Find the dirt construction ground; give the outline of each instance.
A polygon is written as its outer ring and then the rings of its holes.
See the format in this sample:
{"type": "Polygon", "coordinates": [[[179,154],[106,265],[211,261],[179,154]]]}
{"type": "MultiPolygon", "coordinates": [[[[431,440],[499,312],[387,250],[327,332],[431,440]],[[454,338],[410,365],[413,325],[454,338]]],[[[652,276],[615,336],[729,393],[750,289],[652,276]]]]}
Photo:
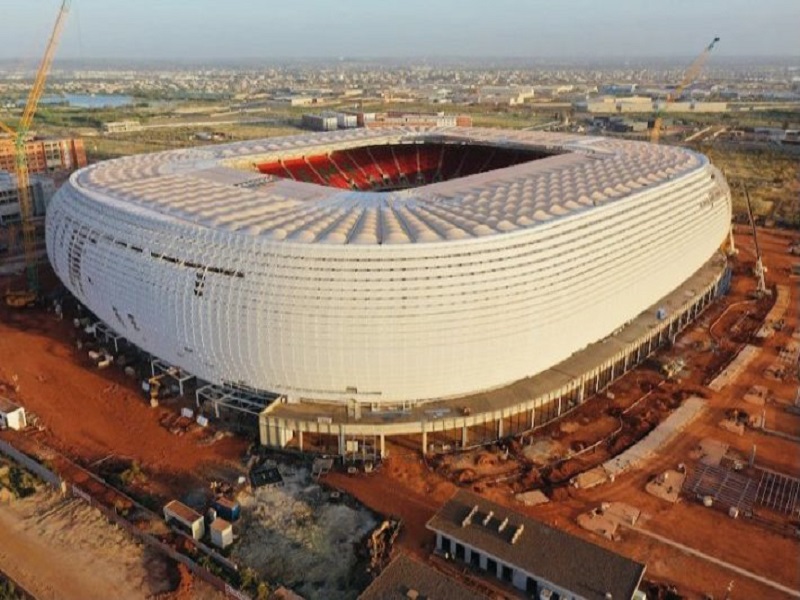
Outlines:
{"type": "MultiPolygon", "coordinates": [[[[721,441],[746,462],[754,444],[757,448],[756,464],[797,478],[800,473],[800,441],[775,436],[747,427],[741,436],[719,426],[732,407],[754,414],[766,410],[767,425],[791,436],[800,436],[800,418],[784,411],[799,389],[796,373],[788,370],[784,380],[765,380],[764,371],[773,362],[798,328],[799,280],[787,272],[800,258],[788,253],[789,243],[800,236],[766,229],[759,232],[769,285],[783,285],[792,293],[782,330],[763,342],[755,360],[734,382],[716,393],[705,387],[710,372],[719,372],[723,360],[729,361],[733,352],[751,338],[772,301],[756,302],[749,297],[754,288],[752,238],[744,228],[736,237],[739,252],[732,293],[705,313],[696,324],[685,331],[669,354],[689,357],[689,363],[676,382],[667,382],[656,392],[665,398],[675,392],[698,393],[709,399],[705,411],[676,438],[644,464],[618,477],[615,482],[582,491],[569,486],[525,485],[525,479],[479,478],[469,486],[490,498],[567,531],[647,564],[646,580],[673,587],[685,598],[773,599],[800,597],[800,541],[787,517],[762,511],[753,519],[731,519],[725,511],[709,509],[685,494],[675,505],[645,493],[645,484],[653,477],[682,463],[694,466],[698,444],[708,438],[721,441]],[[643,511],[635,528],[620,530],[620,540],[611,541],[581,529],[576,523],[577,517],[607,501],[622,501],[643,511]],[[530,508],[514,500],[516,493],[539,488],[546,490],[552,501],[530,508]],[[756,410],[741,399],[752,386],[768,385],[772,400],[756,410]],[[742,573],[741,569],[771,581],[775,587],[742,573]]],[[[408,551],[424,557],[433,551],[434,536],[424,528],[427,521],[456,488],[458,478],[400,444],[390,446],[391,458],[380,473],[353,477],[333,472],[326,481],[350,492],[376,510],[401,515],[407,527],[398,542],[408,551]]],[[[599,406],[587,406],[587,414],[574,413],[550,429],[562,447],[577,437],[585,441],[597,440],[609,430],[599,406]]],[[[638,397],[660,378],[651,370],[640,368],[614,384],[615,401],[597,398],[590,401],[602,407],[624,402],[626,394],[638,397]]],[[[518,470],[503,464],[503,452],[496,448],[482,451],[483,459],[476,459],[475,470],[510,472],[518,470]]],[[[610,452],[602,448],[581,460],[583,469],[608,458],[610,452]]],[[[455,465],[466,460],[463,456],[451,459],[455,465]]],[[[569,460],[558,469],[568,470],[569,460]]]]}
{"type": "MultiPolygon", "coordinates": [[[[207,481],[222,472],[242,471],[240,460],[250,441],[227,435],[211,444],[206,432],[193,431],[184,435],[173,435],[160,423],[165,415],[176,413],[176,407],[151,409],[137,388],[138,382],[128,379],[118,369],[97,370],[74,345],[77,331],[69,320],[58,321],[54,314],[38,309],[11,311],[4,304],[0,306],[0,394],[19,402],[37,419],[41,429],[29,428],[24,434],[5,430],[0,436],[29,453],[50,454],[50,448],[97,472],[114,461],[125,464],[138,463],[144,473],[135,492],[157,504],[199,488],[207,488],[207,481]]],[[[0,569],[41,598],[141,598],[172,589],[172,597],[215,597],[216,593],[185,571],[179,576],[176,565],[149,551],[146,560],[106,548],[84,553],[86,542],[98,529],[90,523],[101,522],[133,548],[140,547],[85,506],[69,508],[65,514],[94,514],[94,518],[59,518],[57,509],[42,522],[33,513],[33,505],[26,500],[22,505],[0,506],[0,522],[15,524],[12,528],[1,527],[0,569]],[[89,566],[108,563],[109,569],[94,569],[89,566]],[[155,560],[164,563],[157,569],[151,568],[155,560]],[[146,582],[143,578],[146,569],[150,573],[146,582]],[[171,576],[160,577],[167,569],[171,576]],[[15,533],[6,541],[9,530],[15,533]]],[[[0,281],[0,290],[15,284],[7,279],[0,281]]]]}
{"type": "MultiPolygon", "coordinates": [[[[0,529],[2,533],[0,548],[0,568],[14,580],[23,583],[25,588],[39,600],[86,599],[104,599],[136,600],[164,594],[176,586],[179,575],[160,555],[136,543],[120,529],[109,524],[99,512],[77,499],[65,499],[52,492],[43,489],[30,497],[7,504],[0,504],[0,529]]],[[[217,598],[217,593],[198,583],[192,590],[192,598],[208,599],[217,598]]]]}
{"type": "MultiPolygon", "coordinates": [[[[790,344],[798,324],[798,279],[787,272],[799,259],[787,252],[791,237],[787,232],[760,230],[769,284],[785,286],[791,295],[782,329],[766,340],[752,341],[772,301],[753,302],[753,245],[748,230],[737,234],[738,255],[732,293],[708,309],[679,339],[668,355],[686,358],[687,366],[675,381],[665,382],[651,367],[635,370],[613,385],[614,398],[596,398],[558,424],[536,433],[537,447],[514,439],[507,449],[489,448],[472,458],[463,455],[446,461],[422,456],[401,440],[387,443],[390,457],[377,472],[353,476],[334,472],[324,482],[347,491],[378,513],[400,516],[405,524],[398,543],[405,550],[424,558],[431,554],[434,538],[424,524],[460,485],[613,550],[647,563],[646,579],[674,586],[683,597],[776,598],[800,597],[790,590],[800,590],[800,545],[786,517],[759,512],[756,519],[732,519],[723,511],[706,508],[686,494],[674,505],[645,493],[645,484],[654,476],[683,462],[693,469],[698,445],[708,438],[721,441],[746,461],[755,444],[757,465],[790,475],[798,476],[800,417],[785,411],[796,395],[798,380],[792,368],[776,380],[765,375],[790,344]],[[707,398],[707,409],[676,438],[647,461],[608,484],[581,491],[567,484],[570,477],[625,449],[619,440],[573,460],[541,466],[540,449],[566,459],[569,452],[611,435],[620,410],[653,390],[636,408],[626,445],[667,416],[689,393],[707,398]],[[621,501],[637,507],[643,514],[635,528],[621,530],[619,541],[608,540],[577,527],[577,517],[605,501],[621,501]],[[718,372],[746,342],[757,346],[757,355],[745,371],[717,393],[707,387],[709,374],[718,372]],[[765,410],[767,426],[783,436],[746,426],[741,434],[719,426],[734,407],[755,417],[765,410]],[[516,494],[535,489],[545,491],[551,502],[530,508],[514,500],[516,494]],[[768,402],[758,407],[741,400],[755,384],[768,387],[768,402]],[[454,469],[473,460],[474,477],[460,479],[454,469]]],[[[136,383],[116,369],[97,370],[74,345],[76,331],[70,323],[40,309],[13,312],[0,306],[0,395],[12,396],[38,417],[43,430],[30,433],[3,432],[0,437],[18,443],[47,445],[89,468],[102,460],[138,461],[146,478],[139,491],[162,501],[203,487],[221,471],[242,471],[241,459],[250,440],[227,436],[212,443],[202,430],[176,436],[161,424],[165,415],[175,412],[176,407],[150,409],[136,383]]],[[[19,540],[36,533],[38,542],[60,555],[60,546],[31,520],[2,510],[0,520],[18,520],[19,540]]],[[[142,561],[123,554],[124,573],[118,577],[146,595],[159,587],[142,576],[142,561]]],[[[14,558],[25,554],[0,551],[0,568],[29,588],[32,565],[14,558]]],[[[121,597],[97,569],[88,570],[92,589],[105,590],[105,597],[121,597]]],[[[57,527],[59,537],[72,541],[86,526],[79,518],[74,525],[57,527]]],[[[55,583],[42,577],[42,586],[59,586],[59,563],[55,558],[37,574],[53,574],[55,583]]],[[[0,279],[0,290],[10,284],[0,279]]]]}

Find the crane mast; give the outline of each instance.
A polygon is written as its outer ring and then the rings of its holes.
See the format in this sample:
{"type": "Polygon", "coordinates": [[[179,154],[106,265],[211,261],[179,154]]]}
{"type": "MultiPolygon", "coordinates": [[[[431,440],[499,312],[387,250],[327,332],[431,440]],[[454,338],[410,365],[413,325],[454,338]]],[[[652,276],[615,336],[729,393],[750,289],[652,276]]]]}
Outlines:
{"type": "Polygon", "coordinates": [[[27,161],[26,139],[43,93],[46,79],[50,69],[71,2],[71,0],[63,0],[43,57],[39,66],[22,115],[16,130],[0,121],[0,128],[11,136],[14,142],[15,160],[15,171],[20,209],[21,226],[23,235],[23,245],[28,289],[22,292],[10,293],[6,298],[7,303],[18,306],[30,304],[38,296],[39,288],[38,271],[36,251],[35,226],[33,220],[33,209],[30,188],[30,179],[27,161]]]}
{"type": "Polygon", "coordinates": [[[651,133],[650,141],[653,143],[658,143],[660,137],[660,133],[663,115],[667,105],[670,104],[680,97],[686,87],[694,81],[701,71],[710,53],[718,42],[720,41],[720,37],[715,37],[712,41],[689,66],[685,72],[681,81],[674,91],[668,95],[664,104],[658,111],[656,115],[651,133]]]}
{"type": "Polygon", "coordinates": [[[754,269],[754,274],[756,278],[756,296],[761,297],[767,294],[767,290],[765,280],[765,268],[762,261],[762,257],[757,237],[757,231],[751,205],[749,191],[746,185],[743,185],[746,201],[749,219],[753,235],[756,257],[756,261],[754,269]]]}

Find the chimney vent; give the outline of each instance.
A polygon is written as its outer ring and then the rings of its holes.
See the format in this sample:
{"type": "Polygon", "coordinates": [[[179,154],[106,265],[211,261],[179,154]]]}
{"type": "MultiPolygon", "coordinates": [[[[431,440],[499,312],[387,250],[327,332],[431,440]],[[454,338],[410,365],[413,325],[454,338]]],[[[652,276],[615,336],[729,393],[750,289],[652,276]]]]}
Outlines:
{"type": "Polygon", "coordinates": [[[469,513],[463,520],[461,524],[462,528],[467,526],[470,525],[475,514],[476,514],[478,510],[478,506],[476,505],[475,504],[469,513]]]}

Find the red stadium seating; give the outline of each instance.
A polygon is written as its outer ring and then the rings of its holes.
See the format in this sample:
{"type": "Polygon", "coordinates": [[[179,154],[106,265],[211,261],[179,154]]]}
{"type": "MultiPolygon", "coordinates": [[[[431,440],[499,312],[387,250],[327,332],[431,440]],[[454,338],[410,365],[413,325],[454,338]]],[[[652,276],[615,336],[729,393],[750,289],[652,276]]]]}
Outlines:
{"type": "Polygon", "coordinates": [[[258,169],[265,174],[344,189],[369,190],[382,190],[399,189],[476,174],[544,157],[546,154],[509,148],[466,144],[451,144],[441,143],[415,144],[377,145],[339,150],[332,153],[295,158],[258,165],[258,169]]]}

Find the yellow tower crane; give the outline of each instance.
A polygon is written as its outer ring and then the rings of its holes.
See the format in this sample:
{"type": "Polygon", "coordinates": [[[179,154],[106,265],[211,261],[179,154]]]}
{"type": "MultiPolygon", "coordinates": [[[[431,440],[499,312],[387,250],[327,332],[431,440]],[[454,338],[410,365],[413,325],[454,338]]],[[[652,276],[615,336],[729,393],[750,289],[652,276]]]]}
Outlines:
{"type": "Polygon", "coordinates": [[[37,71],[33,86],[28,96],[22,116],[15,129],[0,121],[0,129],[9,134],[14,142],[15,152],[15,170],[20,208],[24,255],[27,277],[27,290],[10,292],[6,296],[6,303],[11,306],[26,306],[34,302],[38,296],[39,288],[35,233],[35,226],[33,222],[33,210],[30,189],[30,180],[27,162],[26,139],[44,89],[45,83],[71,2],[71,0],[62,0],[62,4],[40,65],[37,71]]]}
{"type": "Polygon", "coordinates": [[[665,102],[658,111],[656,115],[651,133],[650,142],[655,143],[659,142],[661,127],[664,113],[668,104],[673,102],[680,97],[685,88],[695,80],[701,71],[710,53],[718,42],[720,41],[720,37],[715,37],[712,41],[690,65],[685,72],[682,80],[672,93],[668,94],[665,102]]]}

